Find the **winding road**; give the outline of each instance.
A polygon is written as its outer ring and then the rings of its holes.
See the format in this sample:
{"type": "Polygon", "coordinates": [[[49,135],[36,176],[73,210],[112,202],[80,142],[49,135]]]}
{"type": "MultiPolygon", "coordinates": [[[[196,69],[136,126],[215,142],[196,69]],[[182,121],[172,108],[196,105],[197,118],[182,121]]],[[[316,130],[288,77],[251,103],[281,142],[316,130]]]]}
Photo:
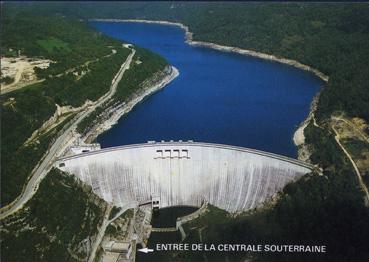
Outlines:
{"type": "MultiPolygon", "coordinates": [[[[362,178],[362,176],[355,162],[348,151],[346,149],[341,142],[339,133],[333,125],[330,126],[335,134],[335,137],[334,137],[338,145],[339,146],[350,161],[358,178],[358,181],[361,188],[365,194],[367,204],[368,202],[369,204],[369,191],[364,182],[362,178]]],[[[348,124],[348,122],[341,118],[335,118],[335,120],[341,120],[348,124]]],[[[357,128],[354,129],[357,131],[357,128]]],[[[351,127],[353,126],[351,125],[350,125],[351,127]]],[[[367,137],[365,136],[364,136],[365,138],[367,137]]]]}
{"type": "Polygon", "coordinates": [[[55,160],[63,153],[66,148],[74,143],[79,138],[73,134],[79,123],[99,106],[108,101],[115,94],[118,84],[122,78],[125,71],[129,68],[136,51],[131,47],[131,52],[125,61],[121,66],[118,72],[113,79],[109,91],[91,105],[79,113],[77,115],[72,121],[74,121],[65,131],[62,135],[58,137],[54,143],[41,161],[34,169],[28,182],[21,195],[13,202],[9,205],[4,207],[0,210],[0,220],[12,214],[22,208],[27,201],[30,200],[37,190],[40,183],[50,170],[52,167],[55,160]]]}

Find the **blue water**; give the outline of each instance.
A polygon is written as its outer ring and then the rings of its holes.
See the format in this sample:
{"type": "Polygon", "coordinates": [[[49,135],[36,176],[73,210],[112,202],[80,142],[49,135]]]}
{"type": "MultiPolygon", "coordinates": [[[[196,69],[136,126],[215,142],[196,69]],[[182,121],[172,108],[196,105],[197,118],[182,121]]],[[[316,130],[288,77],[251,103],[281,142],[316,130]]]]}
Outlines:
{"type": "Polygon", "coordinates": [[[184,32],[179,27],[153,24],[93,22],[92,25],[105,34],[124,41],[144,47],[160,54],[179,70],[180,75],[161,91],[153,95],[137,106],[115,126],[110,130],[98,137],[98,142],[104,147],[146,142],[150,140],[189,140],[227,144],[252,148],[276,153],[296,158],[297,152],[292,140],[292,136],[299,123],[306,118],[313,97],[322,85],[322,81],[313,75],[290,66],[241,55],[217,51],[212,49],[192,46],[185,43],[184,32]]]}

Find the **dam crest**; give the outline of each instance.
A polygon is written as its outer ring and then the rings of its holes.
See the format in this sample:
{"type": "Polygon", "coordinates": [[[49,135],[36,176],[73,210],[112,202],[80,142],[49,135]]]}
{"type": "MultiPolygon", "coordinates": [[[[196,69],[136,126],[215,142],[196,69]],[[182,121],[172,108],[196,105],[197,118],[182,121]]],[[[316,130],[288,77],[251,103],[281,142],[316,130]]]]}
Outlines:
{"type": "Polygon", "coordinates": [[[151,141],[144,144],[138,144],[101,149],[97,144],[91,145],[91,151],[84,145],[82,151],[75,147],[71,148],[72,155],[61,158],[55,163],[56,167],[63,171],[73,174],[92,187],[93,192],[105,200],[118,206],[124,206],[130,203],[142,203],[154,199],[159,208],[182,205],[200,207],[205,201],[229,212],[237,212],[244,211],[258,207],[271,198],[287,184],[298,179],[313,170],[314,166],[298,160],[266,152],[240,147],[225,145],[195,142],[191,141],[185,142],[157,142],[151,141]]]}

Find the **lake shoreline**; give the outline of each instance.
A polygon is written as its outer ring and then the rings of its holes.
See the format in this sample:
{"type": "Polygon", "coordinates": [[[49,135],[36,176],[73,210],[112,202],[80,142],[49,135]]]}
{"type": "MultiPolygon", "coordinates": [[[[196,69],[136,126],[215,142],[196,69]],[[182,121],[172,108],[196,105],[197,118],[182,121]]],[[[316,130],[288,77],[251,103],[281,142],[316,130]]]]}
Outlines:
{"type": "Polygon", "coordinates": [[[273,55],[268,54],[248,49],[246,49],[230,46],[221,45],[209,42],[199,41],[193,40],[193,33],[189,31],[189,27],[181,23],[165,21],[146,20],[136,19],[89,19],[89,21],[104,22],[129,22],[138,23],[159,24],[173,26],[177,26],[184,30],[185,32],[186,43],[195,46],[207,47],[221,51],[227,52],[231,52],[263,59],[278,62],[284,64],[290,65],[295,67],[312,73],[318,77],[325,82],[328,82],[329,78],[328,76],[316,69],[292,59],[280,58],[273,55]]]}
{"type": "Polygon", "coordinates": [[[309,162],[310,157],[312,153],[310,149],[309,150],[309,146],[306,142],[304,132],[305,129],[314,118],[314,115],[317,108],[317,104],[319,99],[320,93],[319,91],[314,97],[311,103],[309,113],[306,119],[302,122],[300,124],[297,129],[294,133],[293,138],[294,143],[296,146],[298,150],[298,159],[307,162],[309,162]]]}
{"type": "MultiPolygon", "coordinates": [[[[175,26],[179,27],[185,31],[185,42],[193,46],[205,47],[215,49],[224,52],[230,52],[262,59],[289,65],[303,70],[312,73],[326,83],[329,81],[329,77],[323,73],[316,69],[292,59],[281,58],[264,53],[252,50],[229,46],[221,45],[209,42],[197,41],[193,41],[193,33],[189,31],[189,27],[181,23],[159,20],[128,19],[89,19],[89,21],[104,22],[113,22],[118,23],[122,22],[129,23],[129,22],[136,23],[160,24],[162,25],[175,26]]],[[[294,143],[297,148],[298,159],[305,161],[308,161],[311,153],[305,142],[304,130],[311,120],[316,110],[320,92],[319,91],[310,104],[310,109],[307,117],[299,124],[292,137],[294,143]]]]}
{"type": "MultiPolygon", "coordinates": [[[[160,74],[160,73],[164,74],[158,82],[150,83],[148,85],[148,87],[144,87],[135,95],[126,102],[119,103],[111,107],[105,108],[103,115],[104,115],[103,119],[99,121],[85,134],[81,138],[81,140],[88,144],[96,140],[98,136],[107,131],[117,124],[120,118],[128,113],[138,104],[148,97],[155,93],[159,91],[167,85],[176,78],[179,74],[178,69],[173,66],[169,65],[166,67],[171,69],[169,73],[165,72],[165,69],[157,73],[160,74]]],[[[149,78],[149,83],[152,78],[153,76],[149,78]]]]}

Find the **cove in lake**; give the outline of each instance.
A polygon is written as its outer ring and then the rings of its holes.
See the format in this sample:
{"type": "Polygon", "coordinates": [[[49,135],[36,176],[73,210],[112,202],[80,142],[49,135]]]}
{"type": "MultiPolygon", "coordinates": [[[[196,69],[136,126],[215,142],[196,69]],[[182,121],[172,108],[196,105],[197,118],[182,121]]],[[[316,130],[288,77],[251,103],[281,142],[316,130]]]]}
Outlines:
{"type": "Polygon", "coordinates": [[[323,82],[312,74],[291,66],[233,53],[227,53],[207,48],[191,46],[185,43],[184,31],[178,27],[165,25],[136,23],[91,22],[93,26],[105,34],[120,40],[141,46],[161,55],[179,70],[180,75],[162,90],[138,105],[111,129],[98,137],[97,141],[104,147],[146,142],[150,140],[189,140],[234,145],[262,150],[296,158],[297,152],[292,139],[295,130],[308,114],[313,97],[318,91],[323,82]]]}

